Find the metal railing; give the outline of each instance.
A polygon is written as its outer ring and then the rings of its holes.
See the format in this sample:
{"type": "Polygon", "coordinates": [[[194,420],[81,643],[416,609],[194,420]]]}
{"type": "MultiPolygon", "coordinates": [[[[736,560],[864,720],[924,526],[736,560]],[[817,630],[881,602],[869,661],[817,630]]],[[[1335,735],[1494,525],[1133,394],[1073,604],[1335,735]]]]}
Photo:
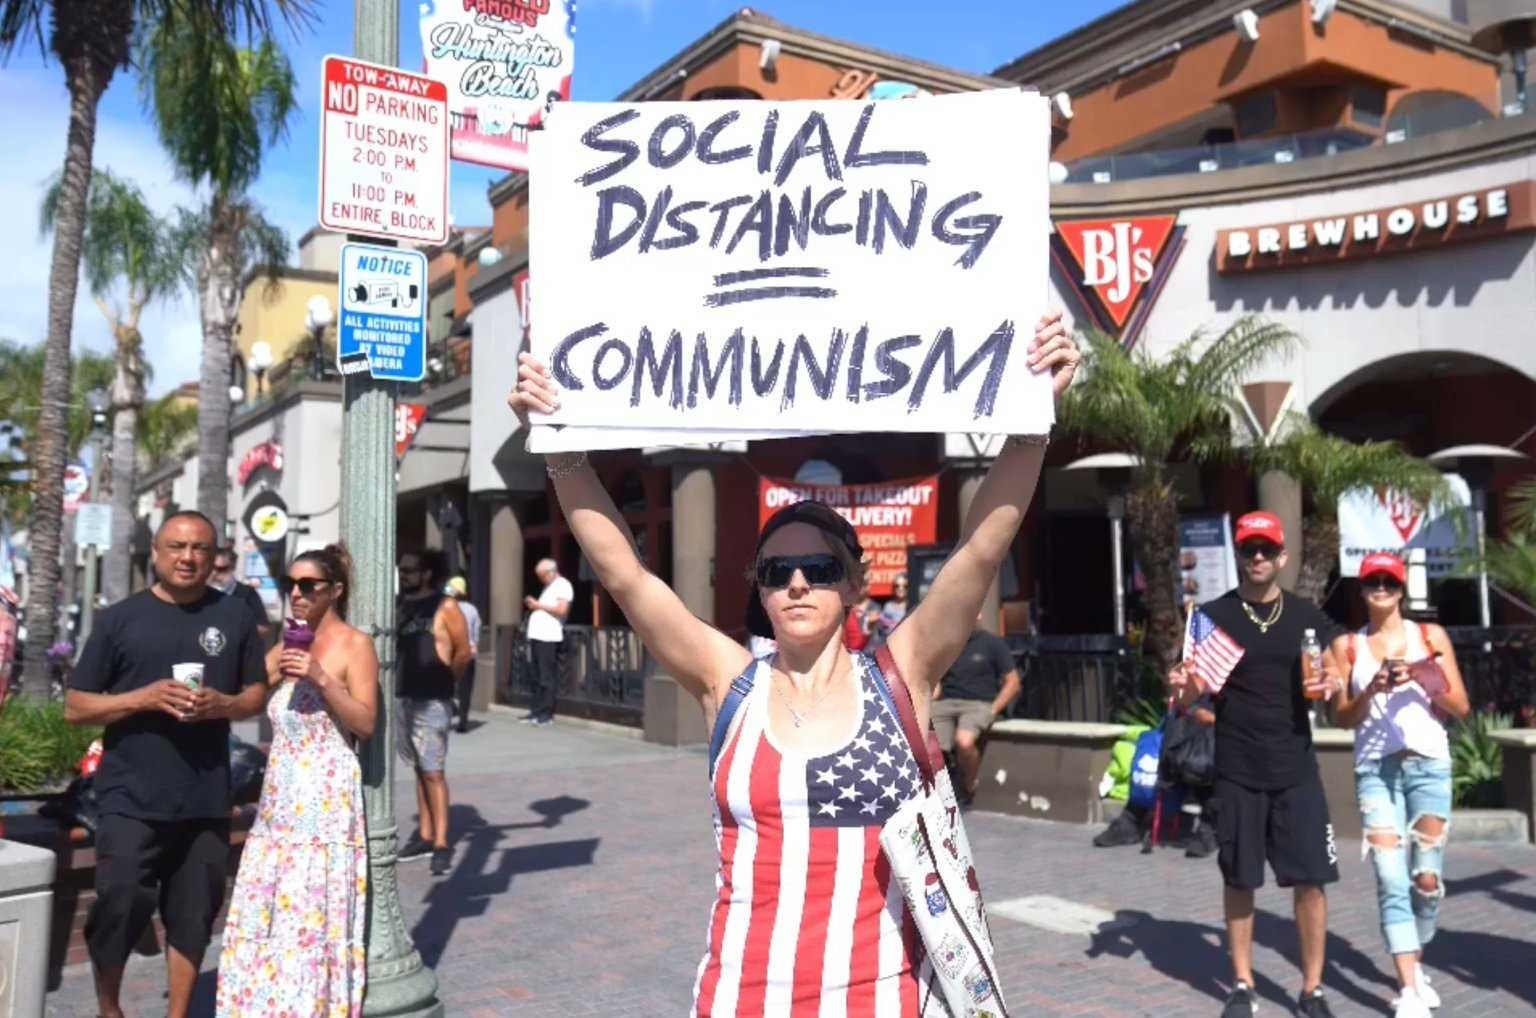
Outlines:
{"type": "Polygon", "coordinates": [[[1009,640],[1020,670],[1022,691],[1009,713],[1012,717],[1075,722],[1110,722],[1117,711],[1141,696],[1140,663],[1124,641],[1108,634],[1009,640]]]}
{"type": "Polygon", "coordinates": [[[1341,128],[1325,128],[1279,136],[1178,148],[1158,149],[1085,158],[1066,164],[1066,183],[1107,183],[1189,173],[1207,173],[1261,165],[1286,164],[1300,160],[1330,156],[1379,144],[1389,145],[1470,125],[1466,123],[1447,123],[1443,118],[1431,116],[1395,116],[1379,138],[1357,131],[1341,128]]]}
{"type": "MultiPolygon", "coordinates": [[[[644,686],[654,664],[633,631],[623,627],[594,627],[566,625],[558,659],[557,713],[591,718],[638,727],[643,724],[644,686]]],[[[526,706],[532,701],[536,679],[530,646],[521,626],[499,626],[496,633],[497,661],[496,701],[516,706],[526,706]]]]}
{"type": "Polygon", "coordinates": [[[1447,628],[1469,698],[1474,710],[1490,710],[1513,715],[1516,727],[1536,726],[1536,626],[1506,626],[1486,628],[1468,626],[1447,628]]]}
{"type": "MultiPolygon", "coordinates": [[[[1120,710],[1140,698],[1162,693],[1144,678],[1138,657],[1115,636],[1087,636],[1009,640],[1020,666],[1022,690],[1010,713],[1012,717],[1085,722],[1110,722],[1120,710]]],[[[1536,626],[1481,627],[1447,627],[1473,709],[1511,714],[1517,727],[1536,726],[1536,626]]]]}

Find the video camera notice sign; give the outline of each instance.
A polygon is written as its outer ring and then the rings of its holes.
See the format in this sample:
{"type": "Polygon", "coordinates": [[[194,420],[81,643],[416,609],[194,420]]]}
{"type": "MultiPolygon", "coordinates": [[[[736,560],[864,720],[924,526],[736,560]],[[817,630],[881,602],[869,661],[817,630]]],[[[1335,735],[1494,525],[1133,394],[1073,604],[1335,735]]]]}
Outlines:
{"type": "Polygon", "coordinates": [[[338,366],[342,374],[367,373],[376,379],[399,381],[419,381],[425,376],[427,258],[420,252],[363,244],[344,244],[341,249],[339,281],[338,366]]]}
{"type": "Polygon", "coordinates": [[[324,58],[321,140],[319,220],[322,226],[340,232],[439,245],[448,239],[449,121],[446,86],[441,82],[400,70],[335,55],[324,58]]]}
{"type": "Polygon", "coordinates": [[[1044,432],[1055,418],[1049,380],[1028,370],[1027,349],[1046,302],[1048,266],[1048,114],[1042,97],[1013,89],[897,101],[566,103],[532,140],[530,258],[540,269],[540,308],[531,333],[532,352],[549,367],[563,403],[530,437],[530,449],[543,452],[556,427],[608,430],[592,439],[612,447],[614,429],[752,430],[770,426],[796,432],[1044,432]]]}

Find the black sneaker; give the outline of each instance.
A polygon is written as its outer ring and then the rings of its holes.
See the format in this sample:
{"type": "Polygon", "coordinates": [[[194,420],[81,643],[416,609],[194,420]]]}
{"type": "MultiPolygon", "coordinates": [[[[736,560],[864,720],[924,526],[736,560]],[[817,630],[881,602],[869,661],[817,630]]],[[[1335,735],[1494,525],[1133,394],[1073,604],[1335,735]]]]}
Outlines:
{"type": "Polygon", "coordinates": [[[1137,844],[1140,839],[1138,818],[1131,810],[1127,809],[1121,812],[1106,828],[1092,839],[1095,847],[1116,847],[1137,844]]]}
{"type": "Polygon", "coordinates": [[[1257,1003],[1252,990],[1247,984],[1239,981],[1228,995],[1220,1018],[1250,1018],[1257,1011],[1257,1003]]]}
{"type": "Polygon", "coordinates": [[[1216,837],[1214,831],[1209,824],[1201,824],[1189,839],[1185,854],[1186,858],[1205,858],[1216,852],[1218,848],[1216,837]]]}
{"type": "Polygon", "coordinates": [[[452,855],[451,847],[442,847],[432,849],[431,856],[430,873],[435,876],[445,875],[449,872],[452,855]]]}
{"type": "Polygon", "coordinates": [[[423,839],[418,832],[413,832],[410,837],[397,853],[397,861],[405,861],[427,857],[432,851],[431,843],[423,839]]]}
{"type": "Polygon", "coordinates": [[[1303,992],[1298,999],[1296,1014],[1305,1018],[1335,1018],[1320,986],[1309,993],[1303,992]]]}

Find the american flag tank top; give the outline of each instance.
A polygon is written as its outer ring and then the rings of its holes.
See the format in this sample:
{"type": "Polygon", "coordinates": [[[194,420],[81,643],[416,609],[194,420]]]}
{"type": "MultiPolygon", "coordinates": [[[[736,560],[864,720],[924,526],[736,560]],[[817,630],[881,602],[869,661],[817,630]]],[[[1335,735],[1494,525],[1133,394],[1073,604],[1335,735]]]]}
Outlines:
{"type": "Polygon", "coordinates": [[[777,746],[767,728],[772,673],[765,659],[754,662],[754,686],[740,706],[712,774],[713,815],[720,863],[705,952],[694,987],[694,1014],[700,1018],[906,1018],[917,1015],[928,988],[920,977],[918,936],[877,840],[882,825],[917,788],[918,771],[897,721],[872,682],[873,658],[857,655],[854,670],[862,695],[863,712],[849,740],[832,753],[811,758],[777,746]]]}

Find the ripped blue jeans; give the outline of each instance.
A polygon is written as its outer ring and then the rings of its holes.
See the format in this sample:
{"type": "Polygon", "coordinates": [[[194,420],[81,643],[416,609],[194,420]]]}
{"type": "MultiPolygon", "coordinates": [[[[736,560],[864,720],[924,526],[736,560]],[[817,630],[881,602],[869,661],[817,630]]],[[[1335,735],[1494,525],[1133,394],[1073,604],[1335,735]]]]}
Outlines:
{"type": "Polygon", "coordinates": [[[1357,799],[1363,822],[1362,855],[1374,859],[1381,925],[1388,951],[1393,954],[1415,953],[1434,937],[1439,906],[1444,896],[1442,871],[1445,841],[1449,833],[1452,798],[1451,762],[1402,752],[1378,760],[1361,763],[1356,770],[1357,799]],[[1443,820],[1443,830],[1432,836],[1417,828],[1423,818],[1443,820]]]}

